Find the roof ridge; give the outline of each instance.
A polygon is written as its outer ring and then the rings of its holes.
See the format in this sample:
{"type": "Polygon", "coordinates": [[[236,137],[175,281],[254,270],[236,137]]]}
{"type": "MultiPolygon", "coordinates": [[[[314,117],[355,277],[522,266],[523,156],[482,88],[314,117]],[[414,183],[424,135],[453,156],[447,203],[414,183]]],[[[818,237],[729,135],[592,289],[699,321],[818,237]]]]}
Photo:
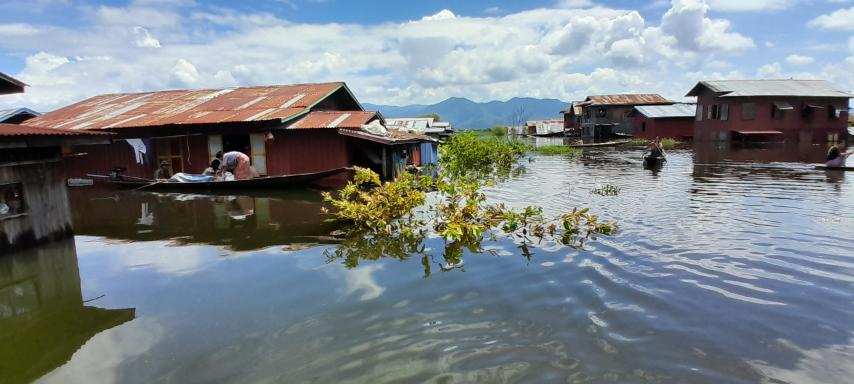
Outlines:
{"type": "Polygon", "coordinates": [[[304,83],[288,84],[255,85],[249,86],[241,86],[218,88],[204,88],[192,89],[188,88],[182,89],[170,89],[151,91],[125,92],[119,92],[98,94],[91,97],[106,96],[129,95],[134,95],[151,94],[173,92],[188,92],[221,91],[230,89],[234,90],[239,89],[268,88],[277,87],[315,86],[322,85],[330,85],[334,84],[341,85],[347,84],[343,81],[335,81],[331,82],[304,83]]]}

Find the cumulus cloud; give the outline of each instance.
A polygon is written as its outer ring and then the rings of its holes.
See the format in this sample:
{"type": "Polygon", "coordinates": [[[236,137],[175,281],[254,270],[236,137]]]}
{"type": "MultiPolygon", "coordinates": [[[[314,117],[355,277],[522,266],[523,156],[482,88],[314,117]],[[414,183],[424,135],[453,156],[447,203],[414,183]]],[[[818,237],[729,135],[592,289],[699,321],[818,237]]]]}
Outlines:
{"type": "Polygon", "coordinates": [[[763,78],[780,78],[782,70],[781,63],[775,62],[773,63],[767,64],[760,67],[757,71],[757,76],[763,78]]]}
{"type": "Polygon", "coordinates": [[[846,31],[854,31],[854,7],[849,7],[851,8],[837,10],[829,14],[823,14],[809,21],[808,26],[815,28],[846,31]]]}
{"type": "Polygon", "coordinates": [[[9,23],[7,24],[0,24],[0,36],[15,38],[13,37],[34,35],[40,32],[37,27],[24,23],[9,23]]]}
{"type": "MultiPolygon", "coordinates": [[[[483,17],[459,15],[449,8],[412,21],[366,24],[293,22],[269,13],[240,11],[193,2],[152,4],[139,0],[125,6],[93,8],[74,29],[61,25],[38,24],[5,29],[19,34],[16,38],[0,38],[0,53],[13,60],[22,60],[23,69],[13,74],[31,85],[25,94],[0,97],[0,106],[26,105],[45,111],[100,93],[143,91],[176,88],[201,88],[330,81],[346,81],[361,101],[390,104],[433,103],[455,95],[482,101],[524,96],[574,100],[593,93],[656,92],[677,99],[699,79],[754,76],[737,70],[738,58],[753,53],[754,41],[726,20],[709,14],[714,7],[701,0],[675,0],[655,18],[634,10],[616,9],[585,2],[566,3],[577,8],[551,7],[483,17]]],[[[849,88],[850,66],[843,61],[821,71],[849,88]]]]}
{"type": "Polygon", "coordinates": [[[792,65],[801,66],[810,64],[814,62],[815,60],[813,57],[796,54],[792,54],[786,57],[786,62],[792,65]]]}
{"type": "Polygon", "coordinates": [[[595,4],[589,0],[559,0],[556,4],[557,7],[564,8],[570,8],[568,9],[577,8],[591,7],[595,4]]]}

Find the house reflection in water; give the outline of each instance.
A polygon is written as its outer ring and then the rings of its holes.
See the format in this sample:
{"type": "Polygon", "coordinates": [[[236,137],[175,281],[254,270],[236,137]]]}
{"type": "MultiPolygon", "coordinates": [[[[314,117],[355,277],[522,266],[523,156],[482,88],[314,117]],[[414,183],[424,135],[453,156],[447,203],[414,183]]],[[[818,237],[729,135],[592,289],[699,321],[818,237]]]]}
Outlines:
{"type": "Polygon", "coordinates": [[[0,383],[19,383],[30,382],[68,362],[77,350],[96,334],[134,319],[136,309],[106,309],[85,305],[82,295],[74,241],[69,239],[16,253],[0,257],[0,383]]]}
{"type": "Polygon", "coordinates": [[[74,208],[73,221],[76,234],[98,236],[114,239],[141,241],[172,240],[180,244],[200,243],[225,246],[233,250],[252,250],[276,245],[301,246],[311,244],[336,242],[330,235],[336,228],[334,224],[326,222],[321,213],[322,201],[319,193],[307,190],[267,192],[259,195],[226,196],[175,194],[159,194],[144,192],[121,192],[90,190],[75,190],[70,195],[74,208]]]}

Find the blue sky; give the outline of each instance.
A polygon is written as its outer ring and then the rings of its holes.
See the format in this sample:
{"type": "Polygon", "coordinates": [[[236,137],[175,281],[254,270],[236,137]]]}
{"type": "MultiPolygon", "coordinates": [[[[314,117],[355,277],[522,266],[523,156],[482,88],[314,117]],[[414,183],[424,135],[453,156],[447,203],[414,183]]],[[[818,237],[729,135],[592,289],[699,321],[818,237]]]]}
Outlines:
{"type": "Polygon", "coordinates": [[[362,101],[391,104],[430,103],[456,96],[482,101],[524,96],[575,100],[590,94],[654,91],[678,100],[697,80],[728,78],[819,78],[831,81],[842,90],[854,91],[854,0],[661,0],[652,2],[577,0],[509,1],[423,1],[286,0],[251,1],[151,0],[108,1],[42,0],[6,0],[0,3],[0,70],[30,84],[26,94],[0,98],[0,106],[25,106],[46,111],[102,93],[345,80],[362,101]]]}

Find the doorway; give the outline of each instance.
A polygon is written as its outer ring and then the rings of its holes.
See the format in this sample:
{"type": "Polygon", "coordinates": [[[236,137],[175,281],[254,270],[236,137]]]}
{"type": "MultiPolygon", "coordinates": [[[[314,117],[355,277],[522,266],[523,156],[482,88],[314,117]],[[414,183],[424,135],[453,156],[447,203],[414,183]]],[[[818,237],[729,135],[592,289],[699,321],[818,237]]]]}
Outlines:
{"type": "Polygon", "coordinates": [[[251,155],[251,151],[250,136],[247,134],[223,134],[222,137],[222,149],[223,153],[234,151],[238,151],[243,153],[247,155],[251,155]]]}

